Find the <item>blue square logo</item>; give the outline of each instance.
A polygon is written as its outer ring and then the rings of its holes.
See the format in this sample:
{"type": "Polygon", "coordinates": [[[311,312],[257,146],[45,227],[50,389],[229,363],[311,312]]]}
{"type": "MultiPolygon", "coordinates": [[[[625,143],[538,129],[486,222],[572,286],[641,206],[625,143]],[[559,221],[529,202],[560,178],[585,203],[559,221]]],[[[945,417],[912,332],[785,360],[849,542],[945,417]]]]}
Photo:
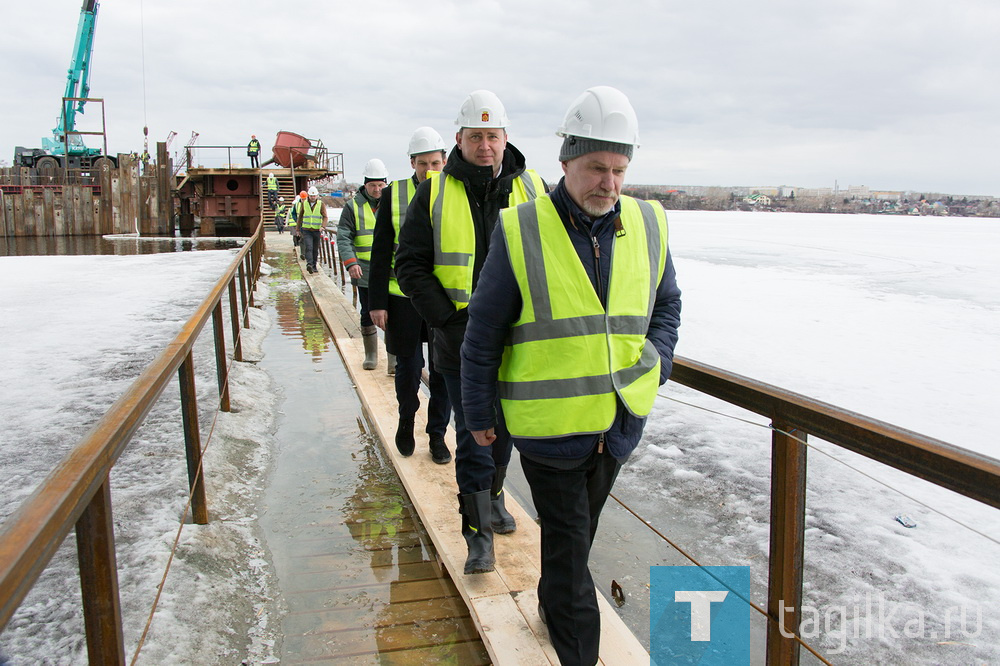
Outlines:
{"type": "Polygon", "coordinates": [[[650,570],[651,595],[650,612],[651,663],[663,666],[678,664],[696,664],[704,666],[728,666],[755,661],[753,633],[758,612],[743,599],[751,599],[752,581],[750,567],[740,566],[699,567],[695,566],[652,566],[650,570]]]}

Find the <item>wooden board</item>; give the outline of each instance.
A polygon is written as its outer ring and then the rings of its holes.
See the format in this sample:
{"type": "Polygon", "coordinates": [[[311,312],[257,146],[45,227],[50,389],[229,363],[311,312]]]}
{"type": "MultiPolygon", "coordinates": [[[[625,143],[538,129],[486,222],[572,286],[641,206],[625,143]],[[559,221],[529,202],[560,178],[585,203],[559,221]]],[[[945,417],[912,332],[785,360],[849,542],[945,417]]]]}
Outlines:
{"type": "MultiPolygon", "coordinates": [[[[462,533],[453,463],[439,466],[431,461],[426,438],[426,396],[421,394],[421,406],[416,415],[414,431],[417,444],[413,456],[403,458],[393,445],[398,414],[393,381],[386,371],[386,354],[380,338],[378,366],[369,372],[361,368],[364,355],[358,312],[339,286],[328,274],[332,269],[321,266],[320,272],[309,276],[302,261],[298,260],[317,307],[330,331],[376,434],[397,472],[446,569],[470,609],[470,614],[495,665],[559,664],[544,625],[538,617],[536,587],[540,572],[540,529],[510,494],[506,495],[506,505],[517,521],[518,530],[510,535],[495,535],[496,571],[486,574],[465,575],[463,571],[467,550],[462,533]]],[[[602,622],[600,658],[601,664],[631,666],[650,661],[644,648],[600,593],[596,594],[602,622]]],[[[292,252],[290,236],[268,233],[267,243],[273,250],[285,245],[292,252]]],[[[455,449],[454,430],[450,427],[445,440],[454,456],[455,449]]]]}

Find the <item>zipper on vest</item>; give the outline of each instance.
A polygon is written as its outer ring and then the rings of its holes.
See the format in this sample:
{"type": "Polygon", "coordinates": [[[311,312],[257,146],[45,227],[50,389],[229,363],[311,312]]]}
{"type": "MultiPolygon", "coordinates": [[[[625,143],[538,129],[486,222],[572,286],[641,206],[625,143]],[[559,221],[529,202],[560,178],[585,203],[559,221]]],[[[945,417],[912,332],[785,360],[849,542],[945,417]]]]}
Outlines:
{"type": "Polygon", "coordinates": [[[598,454],[602,454],[604,450],[604,446],[605,434],[601,433],[599,436],[597,452],[598,454]]]}
{"type": "Polygon", "coordinates": [[[594,249],[595,269],[595,276],[597,295],[602,305],[606,310],[606,305],[604,301],[601,277],[600,246],[598,240],[595,235],[591,235],[592,244],[594,249]]]}

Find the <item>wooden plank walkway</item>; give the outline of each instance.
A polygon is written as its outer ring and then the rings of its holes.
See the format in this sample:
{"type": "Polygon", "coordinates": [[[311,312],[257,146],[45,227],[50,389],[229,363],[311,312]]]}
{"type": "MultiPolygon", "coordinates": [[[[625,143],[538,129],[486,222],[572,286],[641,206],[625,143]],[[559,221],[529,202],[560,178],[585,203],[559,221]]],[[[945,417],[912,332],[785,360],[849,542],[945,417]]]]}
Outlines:
{"type": "MultiPolygon", "coordinates": [[[[374,371],[360,369],[364,355],[359,324],[359,314],[326,269],[309,276],[300,262],[317,306],[333,337],[375,431],[405,488],[444,565],[469,608],[473,621],[495,665],[559,664],[558,658],[548,641],[547,630],[538,616],[536,589],[540,571],[540,529],[508,492],[506,506],[518,522],[518,531],[509,535],[497,535],[495,539],[496,571],[487,574],[465,575],[463,569],[467,550],[460,529],[453,464],[437,465],[431,461],[424,436],[419,435],[415,454],[407,458],[398,454],[393,443],[397,418],[393,379],[387,375],[385,349],[380,345],[379,364],[374,371]]],[[[597,596],[602,616],[600,660],[602,664],[630,666],[649,662],[649,657],[641,644],[599,592],[597,596]]],[[[422,395],[414,432],[423,434],[426,423],[426,400],[422,395]]],[[[291,244],[288,235],[269,234],[266,242],[291,244]]],[[[450,427],[446,439],[451,451],[455,451],[454,432],[450,427]]]]}

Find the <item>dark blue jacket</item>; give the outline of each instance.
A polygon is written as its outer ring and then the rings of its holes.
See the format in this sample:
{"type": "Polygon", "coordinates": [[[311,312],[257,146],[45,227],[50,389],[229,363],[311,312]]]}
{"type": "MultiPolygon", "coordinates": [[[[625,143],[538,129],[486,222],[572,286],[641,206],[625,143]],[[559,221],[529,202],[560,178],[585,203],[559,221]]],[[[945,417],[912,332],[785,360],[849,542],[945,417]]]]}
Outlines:
{"type": "MultiPolygon", "coordinates": [[[[468,309],[469,319],[461,352],[462,391],[466,425],[469,430],[484,430],[496,425],[495,406],[497,377],[509,329],[520,316],[522,300],[510,263],[499,223],[494,230],[490,250],[468,309]]],[[[565,225],[571,240],[596,290],[601,286],[600,300],[606,304],[614,223],[620,213],[620,203],[604,216],[593,221],[574,204],[561,181],[550,196],[565,225]],[[594,238],[600,247],[600,282],[597,281],[598,264],[594,256],[594,238]]],[[[663,276],[658,289],[647,336],[653,343],[661,357],[661,385],[667,381],[672,368],[673,351],[678,338],[681,303],[671,256],[668,251],[663,276]]],[[[577,459],[588,455],[598,443],[598,434],[545,439],[513,438],[514,444],[522,453],[545,458],[577,459]]],[[[632,416],[619,401],[618,411],[611,427],[604,435],[606,445],[614,457],[623,461],[632,453],[642,435],[645,419],[632,416]]]]}

